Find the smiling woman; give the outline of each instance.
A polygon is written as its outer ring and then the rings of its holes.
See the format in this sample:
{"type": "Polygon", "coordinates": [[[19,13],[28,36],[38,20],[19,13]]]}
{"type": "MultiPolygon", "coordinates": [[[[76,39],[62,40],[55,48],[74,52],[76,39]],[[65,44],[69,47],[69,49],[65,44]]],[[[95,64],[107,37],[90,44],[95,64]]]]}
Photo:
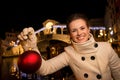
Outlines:
{"type": "MultiPolygon", "coordinates": [[[[84,15],[79,13],[75,13],[75,14],[70,15],[67,22],[67,26],[70,36],[70,38],[71,44],[63,48],[65,49],[58,55],[47,60],[41,57],[42,59],[42,63],[38,70],[37,68],[36,74],[44,76],[47,75],[54,73],[59,70],[67,66],[69,66],[71,69],[76,79],[77,80],[86,80],[84,79],[93,80],[101,79],[106,80],[113,80],[114,77],[117,80],[119,80],[120,78],[120,59],[117,54],[112,47],[110,43],[106,42],[96,42],[93,36],[90,32],[90,27],[88,18],[84,15]]],[[[26,28],[24,28],[22,32],[18,35],[18,39],[19,39],[25,44],[21,44],[23,47],[25,51],[27,51],[29,47],[33,48],[32,49],[40,54],[40,52],[37,45],[37,41],[35,37],[37,37],[34,32],[34,28],[30,27],[26,28]],[[28,46],[29,44],[30,46],[28,46]],[[32,34],[29,34],[30,33],[32,34]]],[[[55,52],[55,50],[53,47],[53,52],[55,52]]]]}

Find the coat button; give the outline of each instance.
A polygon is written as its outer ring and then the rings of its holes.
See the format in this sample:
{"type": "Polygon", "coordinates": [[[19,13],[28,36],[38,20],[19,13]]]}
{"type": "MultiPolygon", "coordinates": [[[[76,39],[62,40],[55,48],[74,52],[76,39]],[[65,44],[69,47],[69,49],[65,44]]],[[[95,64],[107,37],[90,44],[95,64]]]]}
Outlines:
{"type": "Polygon", "coordinates": [[[84,62],[85,58],[85,57],[81,57],[81,58],[84,62]]]}
{"type": "Polygon", "coordinates": [[[84,75],[85,78],[88,78],[88,74],[86,72],[84,75]]]}
{"type": "Polygon", "coordinates": [[[98,45],[96,42],[94,45],[95,48],[99,46],[98,45]]]}
{"type": "Polygon", "coordinates": [[[103,77],[99,74],[95,77],[97,77],[97,79],[101,79],[103,77]]]}
{"type": "Polygon", "coordinates": [[[91,60],[95,60],[95,57],[93,56],[91,56],[91,60]]]}

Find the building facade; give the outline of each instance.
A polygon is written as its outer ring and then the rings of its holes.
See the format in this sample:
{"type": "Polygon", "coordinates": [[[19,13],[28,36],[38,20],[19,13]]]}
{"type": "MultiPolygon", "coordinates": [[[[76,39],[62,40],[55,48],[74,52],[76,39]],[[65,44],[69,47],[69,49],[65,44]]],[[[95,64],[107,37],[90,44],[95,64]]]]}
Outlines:
{"type": "Polygon", "coordinates": [[[107,0],[106,10],[105,13],[106,11],[105,16],[105,24],[107,28],[108,38],[109,40],[115,48],[115,50],[116,48],[119,53],[120,49],[120,0],[107,0]]]}

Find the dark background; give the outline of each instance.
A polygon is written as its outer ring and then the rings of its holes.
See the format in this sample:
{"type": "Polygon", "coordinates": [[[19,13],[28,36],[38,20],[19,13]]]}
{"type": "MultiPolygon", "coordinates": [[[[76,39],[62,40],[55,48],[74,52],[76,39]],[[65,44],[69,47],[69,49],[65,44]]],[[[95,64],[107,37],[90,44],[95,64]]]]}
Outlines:
{"type": "Polygon", "coordinates": [[[49,19],[53,19],[60,22],[60,23],[64,23],[66,22],[66,18],[71,14],[77,12],[86,14],[88,17],[89,18],[103,18],[105,13],[106,1],[107,0],[72,0],[54,0],[55,1],[49,0],[41,0],[34,2],[36,1],[32,1],[28,0],[30,1],[11,1],[3,2],[1,3],[2,7],[1,5],[0,26],[1,26],[0,33],[0,37],[4,38],[4,34],[6,31],[10,32],[13,28],[16,31],[20,31],[24,28],[29,26],[33,26],[36,29],[40,29],[38,28],[43,27],[42,24],[45,20],[49,19]]]}

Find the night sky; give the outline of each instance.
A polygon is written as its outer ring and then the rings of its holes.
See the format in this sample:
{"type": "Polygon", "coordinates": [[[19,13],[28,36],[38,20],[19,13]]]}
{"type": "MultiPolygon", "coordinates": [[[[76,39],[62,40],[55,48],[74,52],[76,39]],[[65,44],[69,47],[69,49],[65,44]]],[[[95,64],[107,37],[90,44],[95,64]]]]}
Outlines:
{"type": "Polygon", "coordinates": [[[43,0],[45,1],[40,0],[37,2],[33,1],[35,2],[29,0],[28,2],[23,2],[19,1],[15,2],[16,1],[12,2],[11,1],[6,3],[6,2],[3,3],[0,9],[1,12],[0,17],[1,21],[0,22],[1,27],[0,32],[0,37],[4,37],[4,33],[7,31],[11,31],[11,29],[14,29],[16,31],[20,31],[25,27],[32,26],[36,29],[40,29],[38,28],[43,27],[42,24],[45,20],[49,19],[53,19],[60,22],[61,23],[65,23],[67,18],[70,14],[75,13],[77,12],[86,14],[88,17],[89,18],[103,18],[105,13],[106,1],[107,0],[72,0],[74,1],[70,0],[58,0],[54,1],[48,0],[43,0]]]}

